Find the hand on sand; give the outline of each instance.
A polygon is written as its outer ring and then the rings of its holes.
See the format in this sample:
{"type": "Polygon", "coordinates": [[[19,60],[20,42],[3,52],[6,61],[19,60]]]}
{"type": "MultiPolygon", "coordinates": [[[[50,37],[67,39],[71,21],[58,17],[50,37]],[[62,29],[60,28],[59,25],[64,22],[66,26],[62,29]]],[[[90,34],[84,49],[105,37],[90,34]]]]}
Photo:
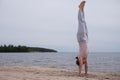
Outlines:
{"type": "Polygon", "coordinates": [[[87,73],[83,74],[79,73],[78,76],[81,77],[85,77],[83,76],[87,77],[89,75],[87,73]]]}
{"type": "Polygon", "coordinates": [[[85,74],[86,78],[88,75],[86,72],[85,74]]]}
{"type": "Polygon", "coordinates": [[[80,73],[77,75],[80,77],[84,77],[84,74],[80,73]]]}

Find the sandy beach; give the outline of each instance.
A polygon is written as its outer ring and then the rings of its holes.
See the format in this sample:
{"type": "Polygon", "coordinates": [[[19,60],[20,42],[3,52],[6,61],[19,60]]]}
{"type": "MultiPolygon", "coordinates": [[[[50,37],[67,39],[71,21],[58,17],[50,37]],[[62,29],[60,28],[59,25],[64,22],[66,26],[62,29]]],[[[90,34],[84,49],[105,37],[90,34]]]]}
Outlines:
{"type": "Polygon", "coordinates": [[[69,70],[61,69],[51,68],[47,68],[37,67],[31,66],[27,67],[21,66],[0,66],[0,80],[120,80],[120,73],[105,73],[93,72],[89,72],[88,76],[86,78],[83,73],[81,78],[80,76],[79,78],[78,73],[77,71],[69,70]]]}

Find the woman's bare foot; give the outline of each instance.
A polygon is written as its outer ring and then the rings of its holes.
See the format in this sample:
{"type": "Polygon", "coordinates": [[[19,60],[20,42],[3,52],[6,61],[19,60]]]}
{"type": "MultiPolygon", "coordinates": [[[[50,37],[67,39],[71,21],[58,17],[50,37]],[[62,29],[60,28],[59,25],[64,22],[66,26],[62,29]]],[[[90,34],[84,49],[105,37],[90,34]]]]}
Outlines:
{"type": "Polygon", "coordinates": [[[82,1],[79,6],[79,7],[83,12],[84,8],[86,1],[82,1]]]}

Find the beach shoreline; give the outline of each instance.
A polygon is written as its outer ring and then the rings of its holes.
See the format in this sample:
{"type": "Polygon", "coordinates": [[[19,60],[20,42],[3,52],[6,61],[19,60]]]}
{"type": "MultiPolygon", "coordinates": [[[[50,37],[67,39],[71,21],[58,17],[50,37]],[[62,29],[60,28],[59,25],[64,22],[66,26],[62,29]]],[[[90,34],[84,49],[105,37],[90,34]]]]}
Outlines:
{"type": "Polygon", "coordinates": [[[0,80],[120,80],[120,73],[110,73],[94,72],[89,72],[88,76],[86,77],[83,73],[81,77],[78,76],[78,71],[70,70],[63,69],[53,68],[42,67],[36,66],[0,66],[0,80]]]}

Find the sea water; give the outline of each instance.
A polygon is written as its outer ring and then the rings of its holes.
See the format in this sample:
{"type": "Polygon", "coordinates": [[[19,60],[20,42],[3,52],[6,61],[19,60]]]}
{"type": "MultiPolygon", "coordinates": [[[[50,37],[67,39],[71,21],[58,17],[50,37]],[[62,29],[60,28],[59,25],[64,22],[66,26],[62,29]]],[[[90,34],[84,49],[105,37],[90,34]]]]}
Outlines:
{"type": "MultiPolygon", "coordinates": [[[[0,53],[0,66],[36,66],[45,67],[60,68],[65,69],[78,70],[78,67],[75,62],[76,61],[75,56],[76,58],[77,54],[76,52],[66,52],[50,53],[44,53],[33,52],[29,53],[0,53]]],[[[109,52],[95,52],[93,53],[89,53],[88,59],[89,65],[89,71],[106,72],[120,72],[120,53],[113,52],[107,53],[109,52]]]]}

